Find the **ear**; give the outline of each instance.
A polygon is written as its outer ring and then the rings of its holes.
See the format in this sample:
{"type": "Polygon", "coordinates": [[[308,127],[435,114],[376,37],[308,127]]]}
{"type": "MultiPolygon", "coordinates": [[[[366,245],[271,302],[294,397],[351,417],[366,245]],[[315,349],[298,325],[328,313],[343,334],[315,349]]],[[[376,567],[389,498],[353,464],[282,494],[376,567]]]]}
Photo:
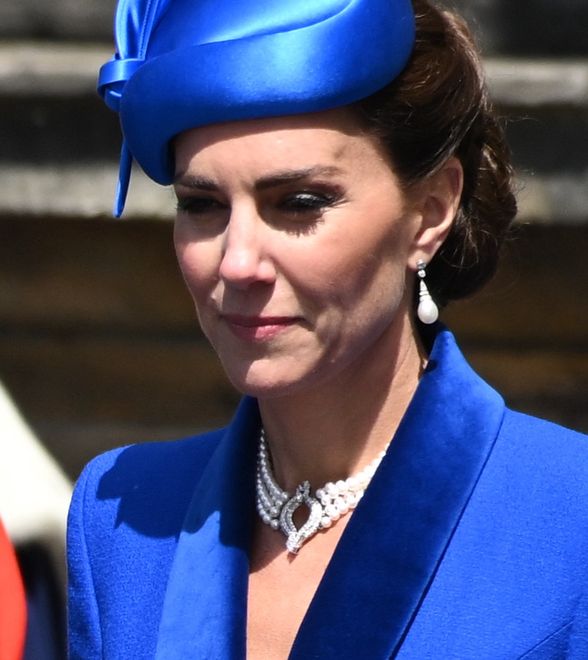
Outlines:
{"type": "Polygon", "coordinates": [[[415,271],[417,261],[422,260],[429,263],[446,238],[453,223],[459,207],[463,185],[463,169],[461,163],[456,157],[451,157],[440,170],[421,183],[419,190],[417,207],[420,220],[414,239],[409,263],[415,271]]]}

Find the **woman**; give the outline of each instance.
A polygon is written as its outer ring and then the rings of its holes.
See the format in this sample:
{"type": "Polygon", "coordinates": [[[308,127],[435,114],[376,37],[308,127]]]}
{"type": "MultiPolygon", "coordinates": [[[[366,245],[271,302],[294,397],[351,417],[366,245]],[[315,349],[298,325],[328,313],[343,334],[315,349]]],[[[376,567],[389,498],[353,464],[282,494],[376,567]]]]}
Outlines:
{"type": "Polygon", "coordinates": [[[101,71],[100,92],[120,112],[125,137],[118,208],[121,212],[132,155],[158,183],[173,182],[179,203],[174,236],[178,260],[205,332],[232,382],[245,396],[229,428],[185,440],[122,448],[98,458],[86,468],[77,486],[70,515],[70,634],[72,658],[533,658],[588,657],[584,588],[586,568],[585,437],[506,409],[503,400],[467,366],[450,333],[436,323],[437,305],[473,292],[494,273],[499,245],[515,213],[508,152],[488,101],[477,54],[461,21],[421,0],[325,0],[321,2],[170,2],[159,5],[120,5],[117,20],[118,56],[101,71]]]}

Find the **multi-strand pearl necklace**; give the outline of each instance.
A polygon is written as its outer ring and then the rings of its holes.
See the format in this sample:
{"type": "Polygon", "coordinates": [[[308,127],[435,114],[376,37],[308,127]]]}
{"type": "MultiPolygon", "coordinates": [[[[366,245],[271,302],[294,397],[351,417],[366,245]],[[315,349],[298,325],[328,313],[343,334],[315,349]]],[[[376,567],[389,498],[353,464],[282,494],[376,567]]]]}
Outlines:
{"type": "Polygon", "coordinates": [[[357,474],[346,479],[327,483],[312,495],[309,481],[303,481],[292,496],[278,486],[272,472],[268,448],[263,429],[260,435],[257,463],[256,496],[257,510],[262,521],[276,530],[281,530],[287,538],[286,547],[290,553],[296,554],[302,545],[321,529],[326,529],[341,517],[356,507],[386,452],[382,451],[373,461],[357,474]],[[295,511],[304,504],[309,510],[308,519],[300,528],[296,528],[293,519],[295,511]]]}

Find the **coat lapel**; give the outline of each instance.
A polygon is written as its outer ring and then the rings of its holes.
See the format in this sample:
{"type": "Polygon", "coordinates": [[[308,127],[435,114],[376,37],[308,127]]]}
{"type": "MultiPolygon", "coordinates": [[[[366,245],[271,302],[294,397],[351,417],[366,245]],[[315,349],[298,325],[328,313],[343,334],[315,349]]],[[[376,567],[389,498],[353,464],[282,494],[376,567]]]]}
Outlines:
{"type": "MultiPolygon", "coordinates": [[[[300,628],[290,655],[291,660],[332,660],[349,657],[388,658],[396,654],[420,606],[492,448],[504,414],[504,401],[469,368],[448,331],[441,331],[436,338],[427,369],[384,460],[348,524],[300,628]]],[[[173,560],[162,613],[156,660],[177,660],[185,658],[245,658],[248,555],[254,512],[255,451],[260,422],[256,402],[244,399],[195,490],[173,560]]]]}
{"type": "Polygon", "coordinates": [[[233,421],[220,442],[195,490],[178,542],[170,573],[161,617],[156,655],[157,660],[183,660],[187,658],[245,658],[245,644],[248,568],[248,552],[252,528],[254,495],[255,453],[260,424],[257,406],[254,400],[246,398],[241,404],[233,421]]]}
{"type": "Polygon", "coordinates": [[[503,418],[504,404],[501,398],[472,371],[459,352],[450,333],[442,330],[436,338],[427,369],[386,456],[349,523],[332,558],[299,631],[290,656],[291,660],[358,658],[389,658],[397,652],[424,597],[491,450],[503,418]]]}

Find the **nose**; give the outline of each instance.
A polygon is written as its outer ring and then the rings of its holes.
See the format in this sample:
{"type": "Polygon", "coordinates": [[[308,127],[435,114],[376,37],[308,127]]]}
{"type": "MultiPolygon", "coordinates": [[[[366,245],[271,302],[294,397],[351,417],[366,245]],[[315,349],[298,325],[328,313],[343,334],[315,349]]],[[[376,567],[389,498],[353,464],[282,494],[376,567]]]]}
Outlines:
{"type": "Polygon", "coordinates": [[[242,213],[233,211],[226,228],[223,243],[223,248],[219,270],[219,276],[227,284],[236,288],[244,289],[255,283],[272,283],[275,278],[275,269],[272,261],[266,251],[265,238],[266,228],[261,218],[254,212],[242,213]]]}

